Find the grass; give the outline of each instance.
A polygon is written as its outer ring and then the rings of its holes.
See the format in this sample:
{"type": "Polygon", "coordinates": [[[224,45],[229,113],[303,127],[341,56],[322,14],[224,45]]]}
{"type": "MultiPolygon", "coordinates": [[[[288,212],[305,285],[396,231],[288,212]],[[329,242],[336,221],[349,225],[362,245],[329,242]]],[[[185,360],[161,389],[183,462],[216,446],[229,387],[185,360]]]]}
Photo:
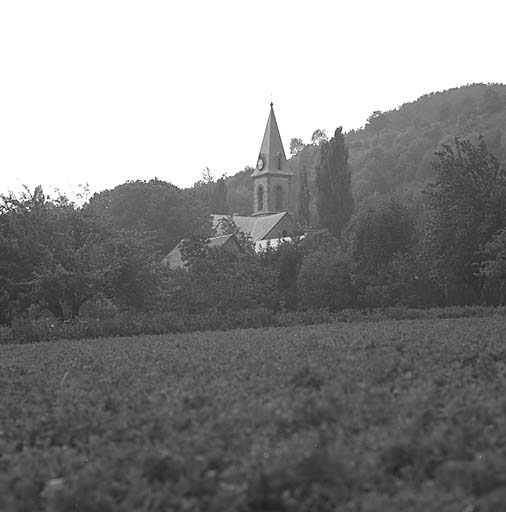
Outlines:
{"type": "Polygon", "coordinates": [[[164,510],[213,511],[449,511],[503,511],[506,496],[506,317],[388,321],[246,330],[0,346],[0,510],[95,511],[164,510]]]}

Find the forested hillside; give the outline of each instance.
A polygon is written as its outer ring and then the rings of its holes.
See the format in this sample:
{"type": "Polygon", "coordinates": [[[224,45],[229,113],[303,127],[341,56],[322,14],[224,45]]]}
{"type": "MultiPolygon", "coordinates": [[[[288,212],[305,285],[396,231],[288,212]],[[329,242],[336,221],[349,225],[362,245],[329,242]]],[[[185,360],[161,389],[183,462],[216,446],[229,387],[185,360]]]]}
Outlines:
{"type": "Polygon", "coordinates": [[[432,164],[435,150],[443,144],[451,142],[456,137],[475,140],[480,135],[484,135],[489,150],[502,162],[506,156],[506,85],[495,85],[475,84],[443,92],[426,95],[411,103],[405,104],[395,110],[387,112],[374,112],[369,118],[364,128],[349,132],[346,137],[350,150],[350,162],[354,194],[359,199],[375,193],[384,193],[403,185],[416,186],[424,183],[432,177],[432,164]]]}
{"type": "MultiPolygon", "coordinates": [[[[375,194],[384,194],[399,188],[420,189],[432,178],[432,164],[435,152],[442,144],[453,141],[455,137],[476,140],[480,134],[484,136],[489,150],[503,163],[506,159],[506,84],[473,84],[440,92],[427,94],[414,101],[387,112],[374,111],[367,120],[364,127],[344,134],[349,148],[349,162],[352,173],[352,189],[357,202],[375,194]]],[[[302,166],[307,170],[312,196],[312,212],[315,223],[317,219],[314,203],[316,192],[314,183],[315,175],[314,169],[318,154],[318,143],[323,135],[320,130],[316,130],[312,140],[306,143],[293,137],[290,147],[291,158],[289,163],[298,178],[302,166]]],[[[226,179],[229,213],[251,214],[252,183],[250,177],[251,169],[246,169],[226,179]]],[[[340,119],[335,119],[336,126],[340,124],[340,119]]]]}

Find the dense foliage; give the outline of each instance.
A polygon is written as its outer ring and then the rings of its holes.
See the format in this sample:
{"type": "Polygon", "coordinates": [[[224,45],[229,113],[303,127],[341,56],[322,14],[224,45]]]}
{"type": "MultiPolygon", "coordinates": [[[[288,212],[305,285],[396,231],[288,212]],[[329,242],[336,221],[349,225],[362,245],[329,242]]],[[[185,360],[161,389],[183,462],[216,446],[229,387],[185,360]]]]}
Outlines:
{"type": "Polygon", "coordinates": [[[121,230],[115,230],[89,209],[78,208],[63,196],[51,201],[39,187],[31,194],[27,192],[20,197],[4,197],[0,209],[0,323],[10,322],[18,315],[25,313],[36,315],[47,310],[59,320],[78,316],[84,304],[100,297],[114,297],[118,305],[140,307],[146,306],[153,285],[152,270],[154,262],[152,253],[131,233],[121,230]]]}
{"type": "Polygon", "coordinates": [[[216,179],[209,168],[206,167],[202,173],[201,178],[194,184],[192,188],[186,191],[189,196],[200,201],[204,205],[207,207],[208,211],[217,214],[225,214],[229,213],[229,209],[227,197],[227,189],[224,177],[216,179]]]}
{"type": "Polygon", "coordinates": [[[449,512],[502,510],[506,499],[505,381],[504,316],[500,318],[363,323],[143,337],[0,347],[0,509],[7,511],[208,511],[275,511],[300,512],[320,510],[412,512],[426,510],[449,512]]]}
{"type": "Polygon", "coordinates": [[[352,171],[352,185],[355,197],[358,201],[375,193],[391,192],[401,187],[416,189],[422,187],[434,177],[432,163],[436,160],[435,153],[442,145],[451,143],[456,137],[476,142],[480,134],[484,136],[489,150],[502,162],[506,161],[506,86],[499,84],[474,84],[463,87],[426,95],[413,102],[405,104],[396,109],[386,112],[377,112],[369,118],[364,128],[346,133],[346,139],[350,152],[350,167],[352,171]]]}
{"type": "MultiPolygon", "coordinates": [[[[451,144],[444,145],[434,158],[434,180],[422,191],[404,189],[384,195],[376,195],[360,202],[340,237],[332,237],[342,229],[332,229],[307,233],[305,237],[262,254],[231,257],[215,251],[212,258],[206,252],[202,253],[200,263],[193,261],[179,289],[213,298],[210,302],[219,308],[221,303],[215,292],[226,282],[233,283],[243,300],[233,300],[242,307],[266,307],[274,309],[302,310],[316,307],[327,308],[333,311],[348,307],[425,306],[486,303],[503,305],[505,281],[500,261],[504,250],[501,230],[506,229],[506,181],[502,166],[481,137],[477,143],[457,139],[451,144]],[[251,282],[259,267],[265,279],[251,282]],[[211,262],[217,266],[214,270],[203,271],[211,262]],[[244,282],[252,292],[241,291],[244,282]],[[258,291],[256,298],[252,299],[253,289],[258,291]]],[[[329,160],[329,154],[341,155],[341,163],[346,163],[346,152],[343,144],[333,150],[327,149],[335,141],[318,141],[321,161],[329,160]]],[[[351,201],[340,196],[341,209],[336,219],[350,214],[351,201]]],[[[332,190],[328,179],[319,178],[322,190],[332,190]]],[[[320,201],[333,201],[317,188],[316,193],[320,201]]],[[[224,296],[235,297],[234,291],[223,290],[224,296]]],[[[297,158],[304,158],[304,147],[297,154],[297,158]]]]}
{"type": "MultiPolygon", "coordinates": [[[[62,196],[50,199],[40,188],[19,197],[3,197],[0,206],[0,323],[9,326],[18,321],[104,319],[103,310],[113,317],[131,314],[133,318],[177,314],[187,316],[238,314],[245,311],[300,312],[318,308],[332,312],[347,308],[426,307],[472,304],[506,304],[506,271],[504,266],[506,219],[506,177],[498,144],[489,147],[486,135],[475,140],[457,138],[441,147],[430,157],[431,181],[418,189],[412,186],[377,187],[374,194],[353,202],[348,161],[353,168],[353,139],[358,133],[343,135],[339,128],[329,140],[324,130],[316,130],[309,145],[295,139],[291,147],[293,169],[300,169],[298,217],[307,230],[305,236],[256,254],[246,235],[231,221],[223,221],[220,231],[233,234],[241,250],[233,252],[207,244],[212,235],[210,210],[223,211],[239,204],[232,190],[226,188],[231,179],[215,179],[208,168],[192,189],[183,191],[161,180],[128,182],[96,195],[79,207],[62,196]],[[181,251],[186,267],[172,270],[162,259],[182,238],[181,251]],[[327,228],[315,230],[319,223],[327,228]]],[[[476,121],[499,119],[504,110],[502,86],[474,86],[425,97],[390,113],[373,112],[361,134],[371,140],[385,136],[385,130],[401,130],[391,141],[404,139],[415,111],[420,117],[417,127],[436,122],[434,104],[442,105],[441,98],[459,98],[463,93],[483,95],[480,101],[457,102],[476,121]]],[[[389,154],[389,169],[396,177],[402,157],[389,154]]],[[[363,156],[379,165],[381,148],[377,147],[363,156]]],[[[234,178],[236,184],[251,178],[249,169],[234,178]]],[[[446,114],[437,123],[452,126],[453,114],[446,114]]],[[[184,325],[198,325],[200,321],[187,320],[184,325]]],[[[378,168],[373,173],[385,183],[378,168]]],[[[442,139],[433,136],[434,145],[442,139]]]]}
{"type": "Polygon", "coordinates": [[[484,139],[480,139],[479,143],[476,147],[470,141],[461,141],[457,139],[454,148],[446,144],[437,155],[438,159],[434,165],[436,176],[435,183],[428,188],[427,193],[431,209],[431,215],[427,225],[427,241],[431,270],[439,280],[460,280],[470,285],[479,299],[484,283],[484,274],[479,272],[487,256],[484,251],[484,247],[498,231],[506,227],[506,174],[493,154],[488,152],[484,139]]]}
{"type": "Polygon", "coordinates": [[[118,230],[124,230],[136,233],[154,252],[164,255],[178,243],[183,237],[202,235],[209,236],[210,230],[209,209],[197,198],[192,197],[171,184],[156,178],[148,182],[138,181],[124,183],[111,190],[107,190],[94,195],[90,200],[87,208],[106,223],[118,230]]]}

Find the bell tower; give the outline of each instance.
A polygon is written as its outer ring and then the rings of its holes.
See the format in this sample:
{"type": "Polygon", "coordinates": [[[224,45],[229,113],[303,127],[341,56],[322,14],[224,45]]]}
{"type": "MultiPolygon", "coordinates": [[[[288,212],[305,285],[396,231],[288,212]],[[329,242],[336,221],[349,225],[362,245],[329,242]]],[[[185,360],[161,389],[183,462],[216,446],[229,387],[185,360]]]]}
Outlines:
{"type": "Polygon", "coordinates": [[[256,216],[284,212],[294,213],[293,180],[293,174],[289,169],[273,108],[273,103],[271,102],[269,115],[255,170],[252,174],[253,184],[253,215],[256,216]]]}

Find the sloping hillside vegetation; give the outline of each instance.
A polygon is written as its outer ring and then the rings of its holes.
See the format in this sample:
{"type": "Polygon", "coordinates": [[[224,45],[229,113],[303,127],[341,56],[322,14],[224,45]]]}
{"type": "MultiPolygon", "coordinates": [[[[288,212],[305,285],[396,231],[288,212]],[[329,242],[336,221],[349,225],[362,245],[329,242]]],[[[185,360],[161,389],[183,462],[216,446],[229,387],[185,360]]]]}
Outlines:
{"type": "Polygon", "coordinates": [[[434,153],[442,144],[449,143],[455,138],[476,140],[480,134],[484,136],[489,150],[501,161],[506,160],[506,85],[495,85],[475,84],[438,93],[429,94],[389,112],[375,112],[369,118],[364,128],[349,132],[346,137],[350,150],[350,165],[352,169],[354,194],[358,199],[377,193],[383,194],[405,185],[417,188],[432,178],[432,163],[434,159],[434,153]]]}

